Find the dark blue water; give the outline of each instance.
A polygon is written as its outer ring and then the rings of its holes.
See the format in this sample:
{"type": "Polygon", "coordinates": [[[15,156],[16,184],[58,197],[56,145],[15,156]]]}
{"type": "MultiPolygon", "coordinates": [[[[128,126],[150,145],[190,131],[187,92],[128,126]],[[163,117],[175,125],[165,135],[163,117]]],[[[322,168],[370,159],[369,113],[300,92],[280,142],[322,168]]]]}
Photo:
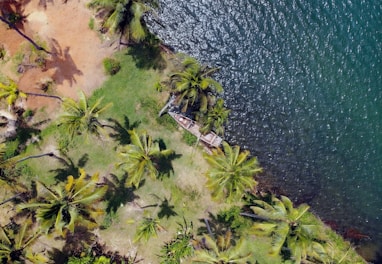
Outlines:
{"type": "Polygon", "coordinates": [[[161,8],[158,14],[162,27],[151,20],[150,26],[165,42],[179,51],[194,56],[202,62],[222,68],[217,78],[225,87],[224,98],[228,107],[232,110],[225,138],[230,142],[251,150],[270,174],[272,182],[296,201],[309,203],[315,212],[325,220],[335,221],[343,228],[354,227],[370,235],[375,243],[382,242],[382,1],[342,0],[323,1],[293,0],[193,0],[183,1],[161,0],[161,8]]]}

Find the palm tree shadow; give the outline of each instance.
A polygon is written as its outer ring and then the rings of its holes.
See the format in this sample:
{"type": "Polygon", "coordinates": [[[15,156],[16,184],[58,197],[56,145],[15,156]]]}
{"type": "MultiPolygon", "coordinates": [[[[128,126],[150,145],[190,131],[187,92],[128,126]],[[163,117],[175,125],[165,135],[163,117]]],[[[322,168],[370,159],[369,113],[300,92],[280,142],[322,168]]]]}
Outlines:
{"type": "Polygon", "coordinates": [[[72,232],[68,232],[65,238],[65,244],[62,249],[62,253],[67,256],[80,256],[82,252],[84,252],[96,239],[96,235],[88,229],[86,227],[80,226],[76,226],[73,233],[72,232]]]}
{"type": "Polygon", "coordinates": [[[226,232],[228,232],[230,228],[228,224],[222,219],[218,215],[214,215],[210,212],[208,212],[209,217],[208,218],[199,219],[200,222],[205,224],[200,227],[199,227],[197,231],[198,234],[208,234],[213,237],[226,234],[226,232]]]}
{"type": "Polygon", "coordinates": [[[132,130],[136,128],[140,125],[141,121],[135,121],[134,123],[130,124],[130,122],[129,118],[125,115],[123,124],[116,120],[117,119],[109,118],[108,121],[109,122],[113,123],[108,127],[110,127],[114,130],[114,134],[113,132],[109,134],[109,136],[123,145],[126,145],[131,143],[130,137],[129,130],[132,130]]]}
{"type": "Polygon", "coordinates": [[[56,248],[52,248],[52,249],[48,251],[49,259],[50,259],[56,264],[66,264],[68,261],[68,255],[67,255],[63,252],[56,248]]]}
{"type": "Polygon", "coordinates": [[[17,133],[16,137],[19,142],[19,147],[24,146],[25,146],[26,143],[33,138],[38,138],[40,134],[41,130],[33,127],[23,126],[24,127],[20,127],[17,129],[17,133]]]}
{"type": "Polygon", "coordinates": [[[21,151],[27,146],[28,141],[32,140],[32,143],[38,142],[40,138],[41,129],[39,127],[45,123],[50,121],[50,119],[44,120],[40,122],[32,124],[31,125],[28,119],[29,118],[24,117],[25,110],[17,107],[16,109],[15,107],[15,111],[17,118],[17,129],[16,127],[17,134],[15,135],[15,139],[19,140],[19,145],[18,150],[21,151]]]}
{"type": "MultiPolygon", "coordinates": [[[[155,162],[158,172],[158,174],[157,178],[162,180],[165,177],[169,177],[174,174],[174,170],[172,165],[172,161],[181,157],[183,155],[179,154],[173,153],[167,156],[161,156],[157,158],[155,162]]],[[[167,149],[167,148],[163,140],[164,139],[157,139],[154,141],[158,142],[159,146],[159,147],[161,151],[167,149]]]]}
{"type": "Polygon", "coordinates": [[[62,162],[64,166],[63,168],[59,168],[52,170],[49,171],[51,172],[55,172],[56,174],[55,179],[60,182],[66,180],[69,175],[72,175],[73,177],[77,177],[79,169],[84,167],[88,161],[90,156],[86,153],[82,155],[82,156],[75,165],[74,160],[65,155],[65,159],[61,159],[61,163],[62,162]]]}
{"type": "Polygon", "coordinates": [[[138,44],[130,45],[127,55],[131,55],[135,63],[137,68],[145,69],[149,69],[162,70],[166,67],[166,62],[162,56],[161,49],[159,44],[159,40],[154,36],[150,34],[143,42],[138,44]]]}
{"type": "Polygon", "coordinates": [[[82,71],[78,69],[70,54],[70,47],[66,47],[63,51],[60,45],[56,39],[52,38],[51,43],[52,41],[52,46],[51,51],[52,55],[50,59],[46,61],[46,70],[51,69],[49,68],[56,69],[52,76],[52,78],[56,84],[62,84],[66,79],[69,83],[69,86],[76,82],[75,75],[83,75],[82,71]]]}
{"type": "Polygon", "coordinates": [[[175,207],[174,205],[170,205],[169,201],[166,197],[159,206],[160,210],[158,213],[158,217],[161,219],[165,217],[167,219],[172,216],[176,216],[178,215],[174,209],[175,207]]]}
{"type": "Polygon", "coordinates": [[[104,177],[104,182],[108,187],[107,193],[104,198],[107,202],[106,212],[109,214],[116,212],[120,206],[128,202],[131,202],[140,197],[136,195],[132,192],[135,190],[133,187],[126,187],[126,181],[128,177],[128,173],[125,173],[120,180],[115,174],[110,174],[110,179],[104,177]]]}

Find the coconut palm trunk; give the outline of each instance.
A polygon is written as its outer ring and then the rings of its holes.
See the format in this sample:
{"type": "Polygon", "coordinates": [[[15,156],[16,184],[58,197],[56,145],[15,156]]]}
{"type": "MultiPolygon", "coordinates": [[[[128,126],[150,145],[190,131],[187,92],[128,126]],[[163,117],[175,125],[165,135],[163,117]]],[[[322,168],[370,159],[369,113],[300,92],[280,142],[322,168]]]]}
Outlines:
{"type": "Polygon", "coordinates": [[[18,193],[13,196],[7,199],[2,201],[1,203],[0,201],[0,206],[9,202],[13,200],[21,195],[22,195],[22,193],[18,193]]]}
{"type": "Polygon", "coordinates": [[[39,45],[32,39],[25,34],[17,28],[14,24],[9,21],[4,17],[0,15],[0,20],[6,24],[11,28],[13,29],[20,35],[34,46],[37,50],[42,51],[43,51],[48,54],[53,54],[49,51],[48,51],[44,48],[39,45]]]}
{"type": "Polygon", "coordinates": [[[64,159],[56,155],[52,152],[47,152],[49,153],[45,153],[36,155],[32,155],[24,157],[16,161],[16,163],[19,163],[30,159],[34,159],[43,157],[47,156],[50,157],[55,158],[61,162],[67,164],[68,162],[64,159]]]}
{"type": "Polygon", "coordinates": [[[34,96],[43,97],[55,99],[60,100],[58,101],[63,102],[63,99],[60,97],[55,95],[51,95],[36,93],[26,92],[24,93],[28,96],[34,96]]]}

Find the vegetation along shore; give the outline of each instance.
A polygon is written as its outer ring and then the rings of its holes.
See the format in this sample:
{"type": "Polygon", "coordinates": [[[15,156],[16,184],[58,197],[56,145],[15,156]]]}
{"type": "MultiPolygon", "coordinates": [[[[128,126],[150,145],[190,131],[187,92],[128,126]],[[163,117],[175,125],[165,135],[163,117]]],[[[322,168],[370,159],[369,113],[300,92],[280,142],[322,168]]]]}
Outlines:
{"type": "Polygon", "coordinates": [[[146,13],[155,11],[159,4],[155,1],[132,0],[106,1],[23,1],[7,0],[0,3],[0,184],[0,263],[9,263],[273,263],[366,263],[355,250],[355,243],[366,238],[354,230],[348,242],[312,213],[307,204],[293,204],[289,198],[272,192],[261,183],[266,174],[257,160],[246,150],[223,141],[218,148],[205,144],[177,123],[166,111],[184,115],[198,124],[200,135],[212,134],[222,138],[230,111],[219,96],[224,89],[212,76],[218,69],[203,65],[186,55],[174,53],[147,30],[143,18],[146,13]],[[172,95],[173,101],[163,108],[172,95]]]}

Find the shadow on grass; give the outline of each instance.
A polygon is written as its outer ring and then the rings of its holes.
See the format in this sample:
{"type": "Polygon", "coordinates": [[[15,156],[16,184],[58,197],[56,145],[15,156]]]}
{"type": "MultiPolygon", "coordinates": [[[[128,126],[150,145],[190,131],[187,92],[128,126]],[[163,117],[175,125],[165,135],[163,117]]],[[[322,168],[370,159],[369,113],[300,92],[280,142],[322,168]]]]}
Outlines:
{"type": "Polygon", "coordinates": [[[107,214],[112,214],[116,212],[120,206],[125,204],[125,203],[134,201],[136,199],[140,197],[134,194],[135,189],[132,187],[126,187],[126,181],[128,177],[128,173],[125,173],[120,180],[115,174],[110,174],[109,178],[104,177],[104,183],[108,186],[108,190],[105,196],[105,200],[107,201],[107,205],[106,210],[107,214]]]}
{"type": "Polygon", "coordinates": [[[81,226],[76,226],[73,233],[68,232],[65,238],[61,237],[56,238],[56,240],[65,240],[65,244],[61,250],[54,248],[48,251],[49,258],[56,264],[64,264],[68,262],[69,257],[73,256],[77,257],[82,256],[83,252],[87,252],[86,251],[96,240],[96,235],[89,230],[85,227],[81,226]]]}
{"type": "MultiPolygon", "coordinates": [[[[173,153],[167,156],[160,156],[160,157],[156,159],[156,164],[158,171],[158,176],[157,178],[161,180],[165,177],[170,177],[174,172],[173,168],[172,163],[173,160],[178,159],[183,155],[180,154],[173,153]]],[[[161,139],[157,139],[156,142],[158,142],[160,150],[166,150],[167,148],[165,142],[161,139]]]]}
{"type": "Polygon", "coordinates": [[[52,248],[52,249],[48,251],[49,259],[50,259],[56,264],[66,264],[68,261],[68,256],[63,252],[56,248],[52,248]]]}
{"type": "Polygon", "coordinates": [[[25,112],[23,110],[19,110],[22,112],[18,113],[18,121],[17,134],[15,137],[18,141],[19,142],[18,151],[23,151],[26,146],[28,141],[32,139],[32,142],[37,142],[40,138],[41,130],[38,128],[52,120],[48,119],[32,124],[28,124],[28,119],[23,116],[19,116],[20,115],[25,112]]]}
{"type": "Polygon", "coordinates": [[[161,50],[160,48],[159,41],[154,35],[150,35],[146,40],[139,44],[130,46],[129,50],[128,50],[127,54],[131,56],[135,62],[137,68],[146,69],[164,70],[166,66],[166,63],[161,54],[161,50]]]}
{"type": "Polygon", "coordinates": [[[160,210],[158,213],[158,218],[162,219],[162,218],[166,217],[166,219],[167,219],[172,216],[176,216],[178,215],[174,209],[175,207],[174,205],[170,205],[170,201],[166,198],[162,200],[162,202],[159,206],[160,210]]]}
{"type": "Polygon", "coordinates": [[[213,237],[221,235],[223,235],[230,230],[229,224],[223,219],[218,215],[214,215],[210,212],[208,212],[209,217],[207,218],[199,219],[202,224],[203,222],[205,226],[202,226],[198,228],[197,232],[199,235],[204,234],[208,234],[213,237]]]}
{"type": "Polygon", "coordinates": [[[74,178],[78,177],[79,171],[79,169],[84,167],[88,161],[89,157],[87,153],[86,153],[82,155],[82,156],[78,161],[76,165],[73,160],[67,156],[65,156],[65,159],[62,159],[62,163],[64,164],[64,168],[59,168],[49,171],[56,173],[55,179],[60,182],[62,181],[66,181],[67,177],[71,174],[74,178]]]}
{"type": "Polygon", "coordinates": [[[165,217],[168,219],[169,217],[178,215],[175,210],[174,211],[175,206],[170,204],[171,198],[169,199],[166,198],[162,199],[157,195],[153,193],[151,195],[160,201],[160,203],[156,203],[147,205],[146,206],[142,206],[141,209],[152,208],[156,208],[155,213],[158,209],[159,210],[157,214],[158,218],[161,219],[165,217]]]}
{"type": "Polygon", "coordinates": [[[62,250],[63,254],[67,256],[80,256],[82,252],[84,252],[89,246],[93,244],[96,239],[96,235],[88,229],[86,227],[80,226],[76,226],[73,233],[69,232],[67,234],[65,238],[65,244],[62,250]]]}
{"type": "Polygon", "coordinates": [[[109,134],[109,135],[114,141],[118,141],[121,145],[126,145],[131,143],[130,136],[128,132],[129,130],[133,130],[139,126],[141,122],[139,121],[135,121],[134,123],[130,124],[130,122],[129,118],[125,115],[123,124],[122,124],[115,119],[111,118],[107,119],[111,124],[112,125],[107,125],[115,131],[109,134]]]}

